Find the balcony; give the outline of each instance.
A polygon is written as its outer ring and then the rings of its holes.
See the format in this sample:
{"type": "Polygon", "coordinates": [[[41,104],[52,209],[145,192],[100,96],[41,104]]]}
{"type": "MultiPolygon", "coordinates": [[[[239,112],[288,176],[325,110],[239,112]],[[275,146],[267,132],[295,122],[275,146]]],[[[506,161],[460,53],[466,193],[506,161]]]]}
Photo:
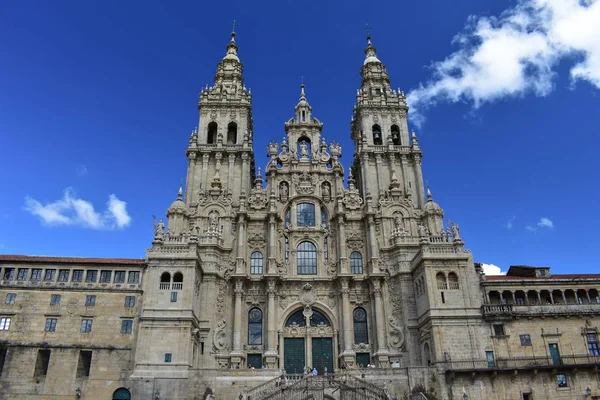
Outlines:
{"type": "Polygon", "coordinates": [[[493,319],[510,319],[517,316],[528,317],[540,317],[564,315],[600,315],[600,304],[596,303],[582,304],[558,304],[536,305],[499,304],[485,304],[482,306],[484,318],[488,320],[493,319]]]}
{"type": "Polygon", "coordinates": [[[547,356],[540,356],[508,358],[499,358],[493,361],[489,361],[485,359],[449,361],[443,363],[447,372],[487,372],[510,371],[523,370],[569,368],[596,367],[600,367],[600,355],[564,355],[557,359],[547,356]]]}

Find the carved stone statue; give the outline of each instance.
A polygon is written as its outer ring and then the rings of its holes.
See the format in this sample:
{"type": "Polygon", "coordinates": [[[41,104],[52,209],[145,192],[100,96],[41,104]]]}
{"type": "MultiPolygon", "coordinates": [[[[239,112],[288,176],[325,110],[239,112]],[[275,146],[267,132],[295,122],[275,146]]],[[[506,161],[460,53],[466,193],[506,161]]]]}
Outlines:
{"type": "Polygon", "coordinates": [[[289,194],[289,189],[287,183],[283,182],[280,185],[280,198],[287,198],[289,194]]]}
{"type": "Polygon", "coordinates": [[[328,183],[324,183],[323,186],[323,197],[325,198],[329,198],[331,195],[331,189],[329,184],[328,183]]]}
{"type": "Polygon", "coordinates": [[[302,158],[306,158],[308,155],[308,147],[305,140],[300,143],[300,154],[302,158]]]}
{"type": "Polygon", "coordinates": [[[217,212],[214,211],[209,214],[209,224],[211,228],[217,228],[218,226],[219,216],[217,212]]]}
{"type": "Polygon", "coordinates": [[[424,226],[421,224],[419,224],[418,228],[419,232],[419,236],[422,237],[428,236],[427,235],[426,230],[424,226]]]}
{"type": "Polygon", "coordinates": [[[395,225],[396,229],[400,230],[404,230],[404,225],[403,223],[402,214],[398,213],[395,216],[395,225]]]}
{"type": "Polygon", "coordinates": [[[458,224],[454,223],[453,222],[451,227],[453,235],[455,239],[460,239],[460,234],[459,236],[460,230],[458,224]]]}
{"type": "Polygon", "coordinates": [[[161,239],[164,235],[165,224],[164,223],[162,219],[160,219],[158,223],[155,224],[155,237],[160,237],[161,239]]]}

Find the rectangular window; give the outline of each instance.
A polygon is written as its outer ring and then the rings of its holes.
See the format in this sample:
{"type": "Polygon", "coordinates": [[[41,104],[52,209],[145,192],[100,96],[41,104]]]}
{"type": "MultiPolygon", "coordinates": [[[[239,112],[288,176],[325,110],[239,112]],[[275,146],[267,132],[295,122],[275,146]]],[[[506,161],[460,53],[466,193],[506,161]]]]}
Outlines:
{"type": "Polygon", "coordinates": [[[4,273],[3,280],[13,280],[15,271],[15,268],[5,268],[4,273]]]}
{"type": "Polygon", "coordinates": [[[125,281],[125,271],[116,271],[114,277],[114,283],[124,283],[125,281]]]}
{"type": "Polygon", "coordinates": [[[171,297],[170,301],[173,302],[177,302],[177,292],[173,292],[171,293],[171,297]]]}
{"type": "Polygon", "coordinates": [[[6,348],[0,348],[0,376],[1,376],[3,371],[6,359],[8,349],[6,348]]]}
{"type": "Polygon", "coordinates": [[[59,294],[52,294],[51,297],[50,305],[60,305],[61,299],[61,295],[59,294]]]}
{"type": "Polygon", "coordinates": [[[556,377],[557,382],[557,386],[560,388],[564,388],[569,386],[568,385],[567,378],[565,374],[558,374],[556,377]]]}
{"type": "Polygon", "coordinates": [[[13,293],[8,293],[5,300],[5,304],[14,304],[17,296],[17,294],[13,293]]]}
{"type": "Polygon", "coordinates": [[[38,353],[36,361],[35,368],[34,377],[45,377],[47,374],[49,365],[50,357],[50,350],[38,350],[38,353]]]}
{"type": "Polygon", "coordinates": [[[125,307],[134,307],[135,305],[135,296],[126,296],[125,299],[125,307]]]}
{"type": "Polygon", "coordinates": [[[42,273],[42,269],[33,269],[32,272],[31,277],[31,281],[37,281],[41,280],[42,273]]]}
{"type": "Polygon", "coordinates": [[[90,372],[92,357],[92,351],[80,351],[78,363],[77,368],[77,375],[76,373],[77,378],[88,377],[90,376],[90,372]]]}
{"type": "Polygon", "coordinates": [[[111,281],[111,279],[112,271],[107,271],[103,270],[102,272],[101,270],[100,281],[102,283],[107,283],[111,281]]]}
{"type": "Polygon", "coordinates": [[[92,326],[93,320],[91,319],[83,319],[81,323],[80,333],[90,333],[92,330],[92,326]]]}
{"type": "Polygon", "coordinates": [[[87,295],[86,297],[86,301],[85,306],[87,307],[91,307],[95,306],[96,300],[96,295],[87,295]]]}
{"type": "Polygon", "coordinates": [[[521,347],[522,346],[532,346],[531,338],[529,334],[524,334],[519,336],[520,338],[521,347]]]}
{"type": "Polygon", "coordinates": [[[20,268],[18,271],[17,280],[22,281],[23,281],[27,280],[28,274],[29,269],[25,268],[20,268]]]}
{"type": "Polygon", "coordinates": [[[74,270],[73,273],[72,278],[72,282],[82,282],[83,280],[83,270],[74,270]]]}
{"type": "Polygon", "coordinates": [[[48,269],[45,271],[44,280],[45,281],[54,281],[56,277],[56,270],[54,269],[48,269]]]}
{"type": "Polygon", "coordinates": [[[70,270],[66,269],[60,269],[59,272],[58,281],[61,282],[68,282],[70,273],[70,270]]]}
{"type": "Polygon", "coordinates": [[[505,336],[504,324],[494,324],[493,327],[494,336],[505,336]]]}
{"type": "Polygon", "coordinates": [[[495,360],[494,352],[492,351],[486,351],[486,361],[487,359],[488,368],[494,368],[496,367],[495,360]]]}
{"type": "Polygon", "coordinates": [[[262,354],[248,354],[247,357],[247,363],[249,368],[254,369],[261,369],[262,367],[262,354]]]}
{"type": "Polygon", "coordinates": [[[597,356],[600,355],[600,351],[598,343],[598,338],[596,333],[587,333],[586,335],[588,344],[589,354],[597,356]]]}
{"type": "Polygon", "coordinates": [[[57,319],[55,318],[47,318],[46,321],[45,328],[45,332],[54,332],[56,331],[57,319]]]}
{"type": "Polygon", "coordinates": [[[125,319],[123,321],[122,319],[121,333],[127,334],[131,334],[132,332],[133,320],[125,319]]]}
{"type": "Polygon", "coordinates": [[[1,317],[0,320],[0,331],[8,331],[10,326],[11,318],[9,317],[1,317]]]}
{"type": "Polygon", "coordinates": [[[128,277],[128,283],[132,284],[139,283],[139,279],[140,273],[137,271],[130,271],[128,277]]]}
{"type": "Polygon", "coordinates": [[[532,393],[530,392],[528,393],[522,393],[522,400],[532,400],[532,393]]]}
{"type": "Polygon", "coordinates": [[[297,226],[302,226],[311,227],[315,226],[315,205],[311,203],[301,203],[297,205],[297,215],[296,213],[297,221],[297,226]]]}
{"type": "Polygon", "coordinates": [[[86,274],[86,282],[89,283],[95,283],[97,280],[97,270],[88,270],[86,274]]]}
{"type": "Polygon", "coordinates": [[[165,353],[165,354],[164,358],[165,362],[170,363],[172,360],[172,353],[165,353]]]}

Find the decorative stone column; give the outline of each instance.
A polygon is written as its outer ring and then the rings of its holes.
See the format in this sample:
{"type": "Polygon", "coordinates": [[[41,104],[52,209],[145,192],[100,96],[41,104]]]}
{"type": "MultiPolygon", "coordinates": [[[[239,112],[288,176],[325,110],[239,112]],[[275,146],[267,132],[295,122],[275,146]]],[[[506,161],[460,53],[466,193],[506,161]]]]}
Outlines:
{"type": "Polygon", "coordinates": [[[236,274],[244,274],[245,259],[244,258],[245,254],[244,250],[245,242],[245,215],[240,214],[238,218],[238,244],[236,260],[236,274]]]}
{"type": "Polygon", "coordinates": [[[194,179],[196,167],[196,159],[197,153],[190,151],[188,154],[188,167],[186,183],[186,190],[185,201],[189,204],[191,204],[192,198],[194,191],[194,179]]]}
{"type": "Polygon", "coordinates": [[[339,250],[340,270],[339,268],[340,273],[345,274],[349,273],[348,269],[347,250],[346,235],[345,228],[344,215],[338,215],[338,223],[339,241],[338,246],[339,250]]]}
{"type": "Polygon", "coordinates": [[[351,307],[349,297],[349,280],[343,277],[340,281],[341,286],[342,308],[342,319],[343,343],[344,347],[341,355],[342,363],[348,366],[354,365],[356,355],[352,347],[352,319],[351,307]]]}
{"type": "Polygon", "coordinates": [[[242,161],[242,170],[241,185],[242,185],[240,193],[246,194],[246,193],[248,186],[249,167],[248,164],[249,157],[248,153],[244,153],[241,155],[242,161]]]}
{"type": "Polygon", "coordinates": [[[242,305],[243,283],[243,279],[236,279],[234,283],[234,314],[233,337],[233,350],[230,354],[231,358],[231,364],[232,368],[237,369],[241,368],[243,360],[241,329],[242,327],[242,305]]]}
{"type": "Polygon", "coordinates": [[[312,367],[312,340],[310,330],[310,318],[313,314],[312,310],[310,306],[306,306],[303,314],[305,318],[306,329],[305,342],[306,342],[305,347],[305,358],[306,366],[312,367]]]}
{"type": "Polygon", "coordinates": [[[285,369],[284,362],[285,351],[284,344],[284,339],[283,332],[284,331],[280,330],[278,331],[279,339],[278,337],[279,343],[279,368],[283,370],[285,369]]]}
{"type": "Polygon", "coordinates": [[[208,163],[210,158],[210,154],[203,154],[202,162],[201,181],[201,188],[199,189],[205,190],[206,188],[206,184],[208,172],[208,163]]]}
{"type": "Polygon", "coordinates": [[[424,200],[424,187],[422,171],[421,162],[421,154],[414,154],[414,166],[415,174],[417,185],[417,198],[420,208],[423,208],[425,203],[424,200]]]}
{"type": "Polygon", "coordinates": [[[276,244],[277,240],[276,235],[276,215],[269,215],[269,244],[268,251],[267,274],[276,274],[276,244]]]}
{"type": "Polygon", "coordinates": [[[381,283],[379,279],[372,279],[372,289],[375,305],[375,313],[377,337],[377,351],[374,355],[378,361],[381,368],[387,368],[389,365],[389,354],[387,349],[386,336],[386,327],[383,307],[381,283]]]}
{"type": "Polygon", "coordinates": [[[276,320],[275,291],[276,283],[275,279],[269,279],[267,283],[268,284],[267,291],[268,296],[267,315],[267,350],[265,354],[265,363],[267,367],[271,369],[276,368],[277,364],[277,353],[276,320]]]}
{"type": "Polygon", "coordinates": [[[232,184],[234,176],[234,167],[236,156],[235,154],[229,154],[228,159],[228,173],[227,184],[227,188],[229,192],[233,192],[233,184],[232,184]]]}

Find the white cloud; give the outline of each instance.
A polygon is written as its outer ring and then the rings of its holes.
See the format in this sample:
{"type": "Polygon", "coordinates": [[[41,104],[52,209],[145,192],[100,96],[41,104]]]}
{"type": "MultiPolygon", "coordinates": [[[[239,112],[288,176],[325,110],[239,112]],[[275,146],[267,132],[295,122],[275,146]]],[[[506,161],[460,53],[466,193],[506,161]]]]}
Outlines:
{"type": "Polygon", "coordinates": [[[86,166],[84,165],[77,165],[76,170],[76,175],[81,177],[87,175],[88,171],[86,166]]]}
{"type": "Polygon", "coordinates": [[[600,89],[600,0],[520,0],[515,7],[507,9],[498,17],[483,17],[471,16],[463,33],[458,34],[454,39],[459,48],[444,60],[431,64],[432,79],[407,94],[412,116],[416,124],[423,123],[423,111],[439,102],[467,101],[477,108],[485,103],[506,97],[521,96],[528,93],[544,96],[552,92],[555,67],[562,58],[571,63],[570,75],[573,83],[579,80],[586,80],[600,89]]]}
{"type": "Polygon", "coordinates": [[[75,225],[98,230],[107,230],[127,227],[131,223],[131,218],[128,214],[126,208],[126,202],[120,200],[113,194],[110,195],[105,212],[101,214],[96,212],[91,202],[77,198],[72,188],[67,188],[62,199],[43,205],[38,201],[28,196],[25,199],[24,209],[34,215],[39,217],[46,225],[75,225]]]}
{"type": "Polygon", "coordinates": [[[540,219],[535,226],[531,225],[527,225],[526,224],[525,229],[533,232],[539,229],[550,229],[554,228],[554,226],[553,221],[546,217],[541,217],[540,219]]]}
{"type": "Polygon", "coordinates": [[[493,264],[488,264],[482,263],[482,267],[485,274],[486,275],[505,275],[507,271],[502,271],[501,268],[493,264]]]}
{"type": "Polygon", "coordinates": [[[516,216],[512,216],[507,222],[505,226],[507,230],[511,230],[513,226],[513,223],[516,218],[516,216]]]}

